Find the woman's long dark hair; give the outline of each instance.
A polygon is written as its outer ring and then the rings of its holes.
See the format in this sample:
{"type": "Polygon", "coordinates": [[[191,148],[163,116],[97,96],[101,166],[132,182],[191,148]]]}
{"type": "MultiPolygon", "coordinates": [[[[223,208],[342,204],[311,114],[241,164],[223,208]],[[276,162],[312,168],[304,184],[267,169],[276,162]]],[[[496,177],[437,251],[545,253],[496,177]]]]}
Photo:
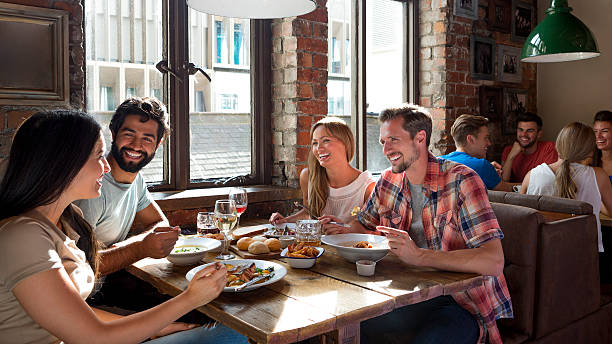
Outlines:
{"type": "MultiPolygon", "coordinates": [[[[101,128],[94,118],[84,112],[69,110],[54,110],[35,114],[21,124],[13,139],[6,172],[0,186],[0,220],[21,214],[40,206],[48,205],[57,200],[68,187],[88,160],[101,133],[101,128]]],[[[91,227],[70,205],[64,212],[80,237],[78,245],[85,253],[92,268],[97,272],[97,243],[91,227]]]]}

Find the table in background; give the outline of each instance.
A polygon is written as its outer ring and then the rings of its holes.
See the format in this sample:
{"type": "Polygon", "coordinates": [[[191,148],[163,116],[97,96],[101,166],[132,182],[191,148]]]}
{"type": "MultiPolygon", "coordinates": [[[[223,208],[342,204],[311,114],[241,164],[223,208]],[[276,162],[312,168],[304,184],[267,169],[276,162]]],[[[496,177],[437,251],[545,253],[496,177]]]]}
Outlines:
{"type": "MultiPolygon", "coordinates": [[[[248,292],[238,293],[223,293],[216,299],[198,310],[259,343],[283,343],[294,342],[325,334],[325,338],[337,343],[358,343],[360,322],[389,312],[396,308],[464,290],[483,284],[483,277],[477,274],[449,272],[408,267],[391,254],[377,263],[375,276],[365,277],[357,275],[355,266],[338,255],[334,248],[324,245],[326,251],[312,269],[293,269],[281,259],[273,260],[287,267],[287,275],[279,281],[248,292]]],[[[184,274],[195,266],[176,266],[164,259],[144,259],[127,268],[127,271],[156,287],[162,292],[175,297],[189,285],[184,274]]],[[[206,260],[212,260],[213,253],[206,260]]],[[[244,223],[253,224],[252,220],[244,223]]]]}

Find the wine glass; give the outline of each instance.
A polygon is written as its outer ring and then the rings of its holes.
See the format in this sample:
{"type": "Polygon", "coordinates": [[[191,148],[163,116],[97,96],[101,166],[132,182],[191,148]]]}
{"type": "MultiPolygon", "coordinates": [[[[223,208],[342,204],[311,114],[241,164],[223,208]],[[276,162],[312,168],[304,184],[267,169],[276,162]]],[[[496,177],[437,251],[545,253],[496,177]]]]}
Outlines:
{"type": "Polygon", "coordinates": [[[235,201],[238,219],[237,227],[239,225],[240,217],[247,209],[248,202],[247,191],[245,188],[236,187],[231,189],[229,195],[229,199],[235,201]]]}
{"type": "Polygon", "coordinates": [[[217,200],[215,204],[215,221],[218,229],[224,234],[223,249],[220,255],[217,256],[216,259],[225,260],[235,258],[235,256],[228,251],[231,238],[231,233],[235,226],[237,221],[237,214],[236,205],[233,200],[217,200]]]}

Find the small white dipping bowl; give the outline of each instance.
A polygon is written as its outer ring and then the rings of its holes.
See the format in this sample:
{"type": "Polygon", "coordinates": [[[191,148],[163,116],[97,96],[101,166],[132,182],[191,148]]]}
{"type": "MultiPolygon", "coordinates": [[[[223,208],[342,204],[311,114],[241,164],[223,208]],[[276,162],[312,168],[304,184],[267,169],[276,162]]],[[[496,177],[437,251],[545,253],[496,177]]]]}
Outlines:
{"type": "Polygon", "coordinates": [[[368,234],[338,234],[334,235],[324,235],[321,239],[323,243],[336,248],[339,255],[351,262],[355,262],[359,260],[370,260],[375,262],[383,258],[390,250],[387,238],[383,236],[368,234]],[[370,248],[356,248],[351,246],[359,241],[367,241],[374,247],[370,248]]]}
{"type": "Polygon", "coordinates": [[[281,257],[285,258],[289,264],[293,268],[311,268],[315,263],[317,258],[321,256],[324,252],[324,248],[320,247],[315,247],[319,252],[317,256],[313,258],[307,258],[291,257],[287,256],[288,252],[288,248],[285,248],[281,253],[281,257]]]}
{"type": "Polygon", "coordinates": [[[357,273],[362,276],[370,276],[374,275],[375,270],[376,262],[369,260],[358,260],[356,263],[357,273]]]}
{"type": "Polygon", "coordinates": [[[207,252],[220,247],[221,242],[215,239],[198,237],[180,237],[177,241],[171,252],[166,258],[175,265],[190,265],[199,263],[205,256],[207,252]],[[197,248],[197,251],[194,251],[193,247],[197,248]]]}

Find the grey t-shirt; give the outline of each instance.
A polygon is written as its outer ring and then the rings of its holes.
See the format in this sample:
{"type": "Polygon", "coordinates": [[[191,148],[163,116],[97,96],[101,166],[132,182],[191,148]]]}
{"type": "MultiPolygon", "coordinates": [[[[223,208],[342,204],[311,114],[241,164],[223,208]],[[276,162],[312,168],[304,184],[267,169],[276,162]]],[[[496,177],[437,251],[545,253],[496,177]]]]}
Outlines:
{"type": "Polygon", "coordinates": [[[423,188],[422,185],[413,184],[409,184],[410,188],[411,198],[412,220],[410,225],[409,234],[412,239],[418,247],[423,248],[428,248],[426,239],[425,237],[423,224],[422,219],[422,212],[426,201],[426,197],[423,192],[423,188]]]}
{"type": "Polygon", "coordinates": [[[113,244],[125,240],[133,223],[136,213],[146,208],[153,200],[151,195],[148,191],[144,179],[140,173],[131,184],[118,183],[113,177],[111,173],[106,173],[103,178],[102,183],[101,197],[93,199],[79,200],[74,202],[83,212],[84,217],[89,224],[93,227],[98,240],[108,247],[113,244]]]}

